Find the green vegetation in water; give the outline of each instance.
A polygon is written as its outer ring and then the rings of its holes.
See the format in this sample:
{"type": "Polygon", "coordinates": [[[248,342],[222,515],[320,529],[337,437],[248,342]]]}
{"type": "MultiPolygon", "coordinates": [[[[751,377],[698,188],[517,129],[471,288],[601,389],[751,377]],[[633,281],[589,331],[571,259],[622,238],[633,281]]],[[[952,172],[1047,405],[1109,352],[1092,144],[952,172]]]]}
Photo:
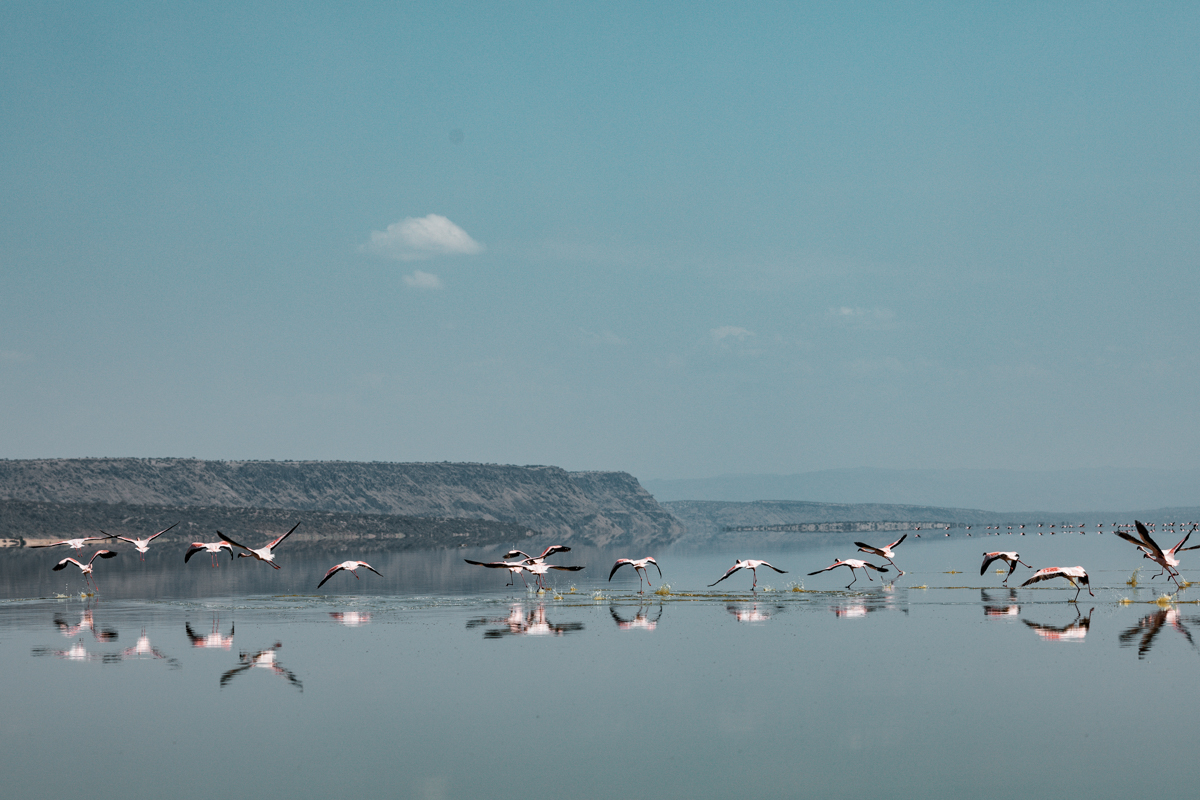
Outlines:
{"type": "Polygon", "coordinates": [[[1138,577],[1142,567],[1138,567],[1140,568],[1135,569],[1130,578],[1126,583],[1129,586],[1136,588],[1139,583],[1138,577]]]}
{"type": "Polygon", "coordinates": [[[669,596],[671,593],[671,588],[669,584],[662,583],[653,593],[659,596],[669,596]]]}
{"type": "Polygon", "coordinates": [[[954,570],[950,570],[943,573],[946,574],[961,574],[962,571],[954,570]]]}

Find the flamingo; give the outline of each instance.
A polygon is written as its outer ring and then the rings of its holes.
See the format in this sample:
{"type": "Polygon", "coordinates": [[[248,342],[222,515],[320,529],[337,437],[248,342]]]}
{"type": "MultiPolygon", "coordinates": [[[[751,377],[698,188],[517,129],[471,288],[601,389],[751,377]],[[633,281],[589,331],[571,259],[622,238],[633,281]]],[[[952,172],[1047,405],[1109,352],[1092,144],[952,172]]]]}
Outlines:
{"type": "MultiPolygon", "coordinates": [[[[849,589],[857,579],[855,569],[874,570],[884,574],[890,570],[875,565],[862,560],[854,559],[838,559],[830,566],[820,570],[815,571],[808,574],[811,576],[843,566],[849,567],[854,577],[850,584],[845,587],[849,589]]],[[[871,580],[869,572],[866,572],[868,579],[871,580]]]]}
{"type": "MultiPolygon", "coordinates": [[[[149,545],[154,539],[178,525],[178,522],[156,533],[145,539],[138,539],[115,535],[106,535],[116,539],[125,541],[133,544],[141,556],[140,560],[144,562],[144,556],[148,551],[149,545]]],[[[106,533],[102,529],[100,533],[106,533]]]]}
{"type": "Polygon", "coordinates": [[[358,580],[359,577],[356,571],[360,566],[382,577],[382,574],[377,571],[364,561],[346,561],[340,563],[329,569],[318,585],[318,589],[336,573],[342,570],[350,571],[358,580]]]}
{"type": "Polygon", "coordinates": [[[501,557],[505,559],[515,558],[517,555],[521,556],[526,560],[544,561],[548,556],[561,552],[568,552],[572,549],[568,546],[558,545],[552,545],[545,548],[541,555],[534,557],[522,551],[515,549],[511,550],[501,557]]]}
{"type": "Polygon", "coordinates": [[[249,548],[234,541],[217,530],[218,537],[234,546],[241,548],[244,552],[239,553],[237,557],[252,557],[265,563],[276,569],[280,569],[279,565],[275,564],[273,549],[285,540],[301,524],[297,522],[295,526],[286,533],[270,542],[263,547],[256,550],[249,548]]]}
{"type": "Polygon", "coordinates": [[[1031,566],[1020,560],[1018,552],[1008,551],[984,552],[980,575],[983,575],[990,564],[997,560],[1003,560],[1010,566],[1009,571],[1002,584],[1007,585],[1008,580],[1015,570],[1017,564],[1021,564],[1027,567],[1032,568],[1031,566]]]}
{"type": "Polygon", "coordinates": [[[645,581],[647,586],[651,586],[648,576],[648,572],[646,568],[648,564],[653,564],[661,577],[661,570],[656,561],[653,557],[647,557],[640,559],[635,559],[622,558],[617,560],[610,573],[608,581],[610,581],[619,568],[626,565],[632,566],[639,575],[639,593],[643,593],[641,586],[642,574],[645,573],[645,581]]]}
{"type": "Polygon", "coordinates": [[[752,586],[752,591],[756,588],[757,580],[757,576],[756,569],[760,567],[766,567],[785,575],[786,571],[780,569],[770,564],[764,560],[745,560],[735,559],[735,564],[725,572],[723,576],[709,586],[714,586],[724,580],[737,571],[743,569],[750,569],[755,577],[752,586]]]}
{"type": "Polygon", "coordinates": [[[184,559],[186,564],[194,554],[202,551],[212,553],[212,565],[214,568],[220,566],[217,562],[217,554],[223,549],[228,549],[232,561],[233,557],[233,549],[232,545],[224,541],[206,543],[204,542],[192,542],[189,547],[184,559]]]}
{"type": "Polygon", "coordinates": [[[1038,570],[1022,584],[1022,587],[1038,582],[1060,577],[1067,579],[1077,590],[1077,595],[1069,602],[1076,602],[1082,587],[1086,586],[1089,590],[1089,594],[1094,597],[1094,593],[1090,590],[1090,582],[1086,570],[1081,566],[1073,567],[1049,567],[1038,570]]]}
{"type": "Polygon", "coordinates": [[[545,589],[543,578],[550,569],[565,571],[576,571],[583,570],[585,566],[568,566],[549,564],[537,560],[530,562],[526,562],[521,565],[523,569],[537,576],[536,582],[539,588],[545,589]]]}
{"type": "Polygon", "coordinates": [[[86,547],[88,542],[95,541],[101,541],[115,537],[107,535],[98,537],[94,536],[64,540],[43,544],[28,545],[31,549],[38,548],[42,548],[66,545],[74,550],[81,551],[86,547]]]}
{"type": "Polygon", "coordinates": [[[1182,548],[1191,535],[1192,529],[1173,547],[1166,551],[1162,550],[1150,536],[1146,526],[1135,520],[1135,525],[1142,542],[1122,530],[1116,532],[1118,536],[1135,544],[1143,553],[1143,558],[1148,558],[1162,567],[1159,576],[1165,572],[1179,587],[1177,567],[1180,563],[1176,553],[1195,548],[1182,548]]]}
{"type": "Polygon", "coordinates": [[[528,584],[523,575],[525,561],[511,561],[481,562],[468,559],[464,559],[465,563],[492,568],[504,568],[510,570],[509,581],[506,585],[515,585],[515,576],[519,574],[528,589],[528,584]]]}
{"type": "Polygon", "coordinates": [[[117,556],[118,553],[108,550],[98,550],[92,556],[86,564],[82,563],[74,558],[70,557],[64,559],[57,563],[51,570],[58,571],[64,569],[69,562],[80,568],[86,582],[91,585],[90,575],[93,573],[93,563],[96,558],[109,559],[117,556]]]}
{"type": "Polygon", "coordinates": [[[861,552],[865,552],[871,554],[884,558],[890,562],[897,571],[900,576],[906,574],[893,562],[894,554],[894,548],[901,544],[908,535],[905,534],[897,540],[881,548],[874,547],[861,542],[854,542],[861,552]]]}

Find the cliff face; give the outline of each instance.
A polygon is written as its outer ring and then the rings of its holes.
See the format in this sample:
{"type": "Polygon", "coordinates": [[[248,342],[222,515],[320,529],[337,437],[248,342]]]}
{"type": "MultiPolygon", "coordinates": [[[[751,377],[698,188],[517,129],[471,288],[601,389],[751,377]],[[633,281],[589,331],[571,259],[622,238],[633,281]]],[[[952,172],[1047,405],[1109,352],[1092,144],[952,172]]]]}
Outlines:
{"type": "Polygon", "coordinates": [[[122,503],[141,506],[199,506],[281,509],[484,520],[514,523],[560,539],[596,544],[666,545],[683,534],[683,527],[627,473],[570,473],[558,467],[436,463],[413,463],[206,461],[187,459],[57,459],[0,461],[0,498],[43,503],[122,503]]]}

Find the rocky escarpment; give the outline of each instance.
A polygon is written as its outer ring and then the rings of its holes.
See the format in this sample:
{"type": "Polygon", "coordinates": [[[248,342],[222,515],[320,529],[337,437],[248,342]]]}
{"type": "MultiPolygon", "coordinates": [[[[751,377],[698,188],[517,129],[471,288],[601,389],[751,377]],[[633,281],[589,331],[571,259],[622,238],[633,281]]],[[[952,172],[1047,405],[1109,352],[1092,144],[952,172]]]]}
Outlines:
{"type": "Polygon", "coordinates": [[[38,503],[123,503],[135,506],[175,506],[277,509],[506,522],[527,527],[543,535],[592,544],[666,545],[684,534],[683,526],[654,500],[630,474],[610,472],[568,472],[558,467],[439,463],[220,461],[114,458],[110,459],[53,459],[0,461],[0,498],[38,503]]]}

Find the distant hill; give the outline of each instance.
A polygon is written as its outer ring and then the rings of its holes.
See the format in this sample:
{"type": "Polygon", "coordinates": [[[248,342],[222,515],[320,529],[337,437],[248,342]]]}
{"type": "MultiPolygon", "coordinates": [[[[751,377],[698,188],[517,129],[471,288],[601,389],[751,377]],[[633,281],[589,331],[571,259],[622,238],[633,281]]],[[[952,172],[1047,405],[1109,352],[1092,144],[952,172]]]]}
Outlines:
{"type": "Polygon", "coordinates": [[[859,468],[808,472],[790,475],[727,475],[703,479],[643,481],[643,485],[660,501],[699,500],[738,502],[765,500],[852,504],[900,504],[939,507],[989,509],[1001,512],[1040,510],[1047,514],[1079,509],[1103,509],[1121,511],[1200,505],[1200,470],[1171,470],[1120,468],[1084,468],[1034,471],[971,469],[898,470],[859,468]]]}
{"type": "Polygon", "coordinates": [[[84,506],[99,503],[138,506],[296,510],[452,520],[478,520],[507,523],[570,542],[594,544],[666,545],[683,534],[683,526],[654,500],[631,474],[616,472],[568,472],[558,467],[439,463],[205,461],[190,459],[96,459],[0,460],[0,499],[84,506]]]}

